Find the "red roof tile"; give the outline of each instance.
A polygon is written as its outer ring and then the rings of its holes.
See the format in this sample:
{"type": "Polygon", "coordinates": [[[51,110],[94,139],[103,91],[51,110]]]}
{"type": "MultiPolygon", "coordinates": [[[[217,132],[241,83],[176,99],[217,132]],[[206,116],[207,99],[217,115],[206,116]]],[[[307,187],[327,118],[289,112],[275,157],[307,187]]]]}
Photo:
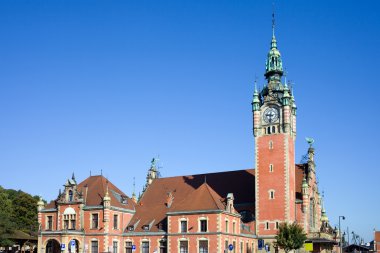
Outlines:
{"type": "Polygon", "coordinates": [[[150,231],[158,231],[159,223],[166,226],[166,213],[179,210],[184,211],[184,207],[194,210],[197,208],[201,208],[201,204],[206,204],[208,209],[215,206],[222,208],[219,198],[225,198],[228,193],[233,193],[235,198],[234,203],[246,205],[245,208],[253,210],[254,206],[255,187],[254,168],[247,170],[243,170],[223,172],[184,176],[172,177],[155,179],[143,195],[141,200],[136,208],[136,213],[129,224],[134,225],[139,221],[138,226],[136,226],[135,231],[143,231],[142,226],[147,225],[154,221],[150,231]],[[199,200],[192,206],[185,201],[191,195],[199,200]],[[173,204],[169,207],[166,205],[168,193],[172,193],[173,197],[173,204]],[[205,198],[199,193],[207,193],[205,198]],[[196,191],[198,188],[198,194],[196,191]]]}

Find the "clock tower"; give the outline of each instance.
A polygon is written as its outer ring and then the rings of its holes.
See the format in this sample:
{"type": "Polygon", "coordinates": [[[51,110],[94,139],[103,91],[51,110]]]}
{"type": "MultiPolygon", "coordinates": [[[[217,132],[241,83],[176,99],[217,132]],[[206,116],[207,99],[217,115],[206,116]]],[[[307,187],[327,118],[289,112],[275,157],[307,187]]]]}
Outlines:
{"type": "Polygon", "coordinates": [[[274,32],[274,23],[273,21],[271,46],[267,56],[265,73],[266,83],[263,89],[259,91],[255,88],[252,104],[253,118],[253,130],[255,141],[255,159],[256,163],[255,170],[255,190],[256,208],[255,212],[256,220],[256,234],[262,238],[272,238],[277,232],[279,224],[283,222],[295,222],[295,157],[296,119],[296,105],[293,95],[286,82],[282,83],[283,69],[281,55],[277,47],[277,42],[274,32]]]}

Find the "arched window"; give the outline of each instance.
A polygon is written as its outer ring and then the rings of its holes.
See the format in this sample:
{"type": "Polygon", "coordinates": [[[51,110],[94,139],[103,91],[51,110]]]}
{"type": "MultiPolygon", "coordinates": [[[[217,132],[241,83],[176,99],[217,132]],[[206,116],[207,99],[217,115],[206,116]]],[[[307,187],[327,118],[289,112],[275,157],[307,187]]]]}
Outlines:
{"type": "Polygon", "coordinates": [[[269,125],[267,133],[270,134],[271,134],[271,129],[269,125]]]}
{"type": "Polygon", "coordinates": [[[275,133],[276,132],[275,127],[276,126],[272,126],[272,133],[275,133]]]}

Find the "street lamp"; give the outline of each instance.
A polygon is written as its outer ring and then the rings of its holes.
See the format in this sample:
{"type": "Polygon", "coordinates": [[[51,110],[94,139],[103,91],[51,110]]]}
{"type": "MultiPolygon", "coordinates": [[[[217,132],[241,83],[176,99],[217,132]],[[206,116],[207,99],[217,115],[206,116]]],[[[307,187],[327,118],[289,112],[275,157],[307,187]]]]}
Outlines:
{"type": "Polygon", "coordinates": [[[341,228],[340,221],[342,217],[342,220],[345,220],[345,216],[339,216],[339,235],[340,239],[339,243],[340,247],[340,253],[342,253],[342,237],[341,228]]]}

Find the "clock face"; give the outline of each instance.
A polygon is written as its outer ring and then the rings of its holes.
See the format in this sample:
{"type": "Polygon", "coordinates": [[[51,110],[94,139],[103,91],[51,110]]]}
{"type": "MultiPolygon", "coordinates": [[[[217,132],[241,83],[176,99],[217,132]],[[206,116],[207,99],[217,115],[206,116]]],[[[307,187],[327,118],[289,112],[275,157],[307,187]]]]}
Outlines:
{"type": "Polygon", "coordinates": [[[263,118],[266,123],[272,123],[277,121],[278,119],[278,113],[277,109],[273,108],[274,107],[271,107],[267,108],[264,112],[263,118]]]}

